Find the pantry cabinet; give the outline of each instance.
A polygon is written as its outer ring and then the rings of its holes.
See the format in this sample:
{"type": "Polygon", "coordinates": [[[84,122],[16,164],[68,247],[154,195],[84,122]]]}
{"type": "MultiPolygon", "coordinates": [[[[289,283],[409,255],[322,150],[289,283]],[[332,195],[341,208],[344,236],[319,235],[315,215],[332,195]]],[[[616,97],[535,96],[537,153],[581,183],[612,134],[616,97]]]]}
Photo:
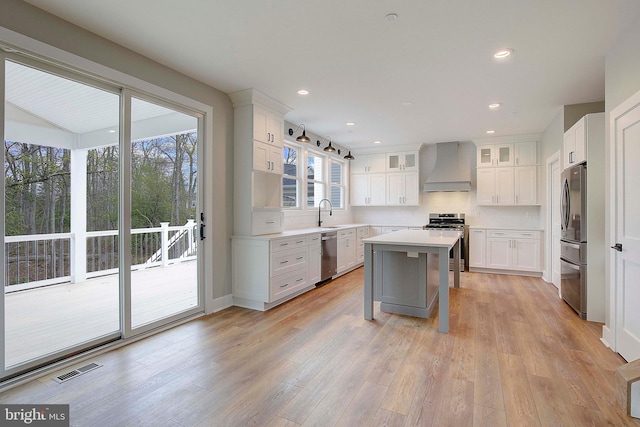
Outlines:
{"type": "Polygon", "coordinates": [[[282,175],[283,170],[283,152],[281,147],[275,147],[275,146],[257,141],[254,141],[253,146],[253,169],[257,171],[282,175]]]}
{"type": "Polygon", "coordinates": [[[234,109],[234,162],[233,166],[234,204],[234,234],[244,236],[279,232],[283,230],[282,211],[283,134],[284,122],[284,115],[288,112],[289,108],[256,90],[250,89],[230,94],[234,109]]]}
{"type": "Polygon", "coordinates": [[[537,205],[537,141],[487,145],[478,145],[477,150],[477,159],[478,165],[476,178],[476,186],[477,204],[482,206],[489,205],[509,206],[520,205],[537,205]]]}
{"type": "Polygon", "coordinates": [[[265,143],[282,148],[283,146],[283,130],[284,124],[283,117],[257,105],[254,107],[253,124],[253,139],[265,143]]]}

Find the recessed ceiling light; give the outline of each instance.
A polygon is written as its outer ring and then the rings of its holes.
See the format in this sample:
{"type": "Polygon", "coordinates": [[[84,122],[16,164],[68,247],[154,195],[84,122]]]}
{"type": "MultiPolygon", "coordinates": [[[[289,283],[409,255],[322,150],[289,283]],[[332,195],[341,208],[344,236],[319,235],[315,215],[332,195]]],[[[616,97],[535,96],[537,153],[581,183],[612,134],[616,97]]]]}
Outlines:
{"type": "Polygon", "coordinates": [[[309,91],[305,89],[301,89],[296,92],[300,95],[308,95],[309,93],[309,91]]]}
{"type": "Polygon", "coordinates": [[[349,126],[354,126],[357,124],[354,122],[346,122],[346,125],[349,126]]]}
{"type": "Polygon", "coordinates": [[[500,108],[501,107],[501,103],[493,103],[488,105],[489,109],[494,110],[496,110],[500,108]]]}
{"type": "Polygon", "coordinates": [[[374,144],[381,144],[381,141],[377,140],[378,141],[374,141],[374,144]]]}
{"type": "Polygon", "coordinates": [[[501,49],[497,51],[494,55],[494,58],[501,59],[505,58],[509,56],[514,53],[514,50],[509,48],[504,48],[506,49],[501,49]]]}
{"type": "Polygon", "coordinates": [[[115,133],[116,131],[112,129],[107,131],[109,132],[107,133],[115,133]]]}
{"type": "Polygon", "coordinates": [[[402,104],[402,106],[409,107],[407,106],[412,106],[413,104],[413,102],[409,101],[403,101],[402,104]]]}
{"type": "Polygon", "coordinates": [[[398,14],[396,13],[390,13],[385,16],[385,20],[388,22],[393,22],[397,20],[398,18],[398,14]]]}
{"type": "Polygon", "coordinates": [[[487,130],[486,133],[489,134],[493,134],[497,131],[493,130],[487,130]]]}

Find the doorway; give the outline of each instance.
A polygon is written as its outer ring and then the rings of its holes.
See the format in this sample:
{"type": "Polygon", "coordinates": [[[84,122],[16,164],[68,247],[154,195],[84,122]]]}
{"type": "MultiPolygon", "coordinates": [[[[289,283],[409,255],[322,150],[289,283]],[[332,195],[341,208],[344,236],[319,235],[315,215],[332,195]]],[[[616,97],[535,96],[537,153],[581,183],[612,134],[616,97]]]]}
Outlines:
{"type": "Polygon", "coordinates": [[[560,222],[560,192],[561,186],[560,182],[561,174],[561,166],[560,151],[558,151],[547,159],[547,226],[547,230],[550,230],[546,237],[547,255],[546,263],[547,267],[547,280],[551,282],[557,288],[560,296],[560,272],[561,268],[560,261],[560,235],[561,231],[560,222]]]}

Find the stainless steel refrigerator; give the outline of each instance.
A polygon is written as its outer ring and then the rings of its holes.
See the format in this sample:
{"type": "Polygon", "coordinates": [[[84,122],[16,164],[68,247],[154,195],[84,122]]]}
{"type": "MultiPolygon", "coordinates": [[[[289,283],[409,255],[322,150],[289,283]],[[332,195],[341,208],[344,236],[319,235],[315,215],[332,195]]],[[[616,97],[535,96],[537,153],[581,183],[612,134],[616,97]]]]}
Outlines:
{"type": "Polygon", "coordinates": [[[587,264],[587,200],[587,163],[565,169],[562,174],[561,209],[561,291],[562,297],[576,312],[581,318],[586,319],[587,315],[587,264]]]}

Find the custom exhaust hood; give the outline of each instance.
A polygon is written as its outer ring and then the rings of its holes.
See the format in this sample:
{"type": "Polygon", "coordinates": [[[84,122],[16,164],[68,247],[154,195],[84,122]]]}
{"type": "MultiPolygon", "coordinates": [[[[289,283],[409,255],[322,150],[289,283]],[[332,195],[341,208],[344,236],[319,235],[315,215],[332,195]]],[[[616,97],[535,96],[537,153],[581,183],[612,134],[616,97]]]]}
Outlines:
{"type": "Polygon", "coordinates": [[[424,192],[430,192],[462,191],[467,192],[471,190],[471,165],[469,159],[460,152],[459,142],[436,143],[436,152],[435,165],[432,171],[428,176],[424,185],[424,192]]]}

